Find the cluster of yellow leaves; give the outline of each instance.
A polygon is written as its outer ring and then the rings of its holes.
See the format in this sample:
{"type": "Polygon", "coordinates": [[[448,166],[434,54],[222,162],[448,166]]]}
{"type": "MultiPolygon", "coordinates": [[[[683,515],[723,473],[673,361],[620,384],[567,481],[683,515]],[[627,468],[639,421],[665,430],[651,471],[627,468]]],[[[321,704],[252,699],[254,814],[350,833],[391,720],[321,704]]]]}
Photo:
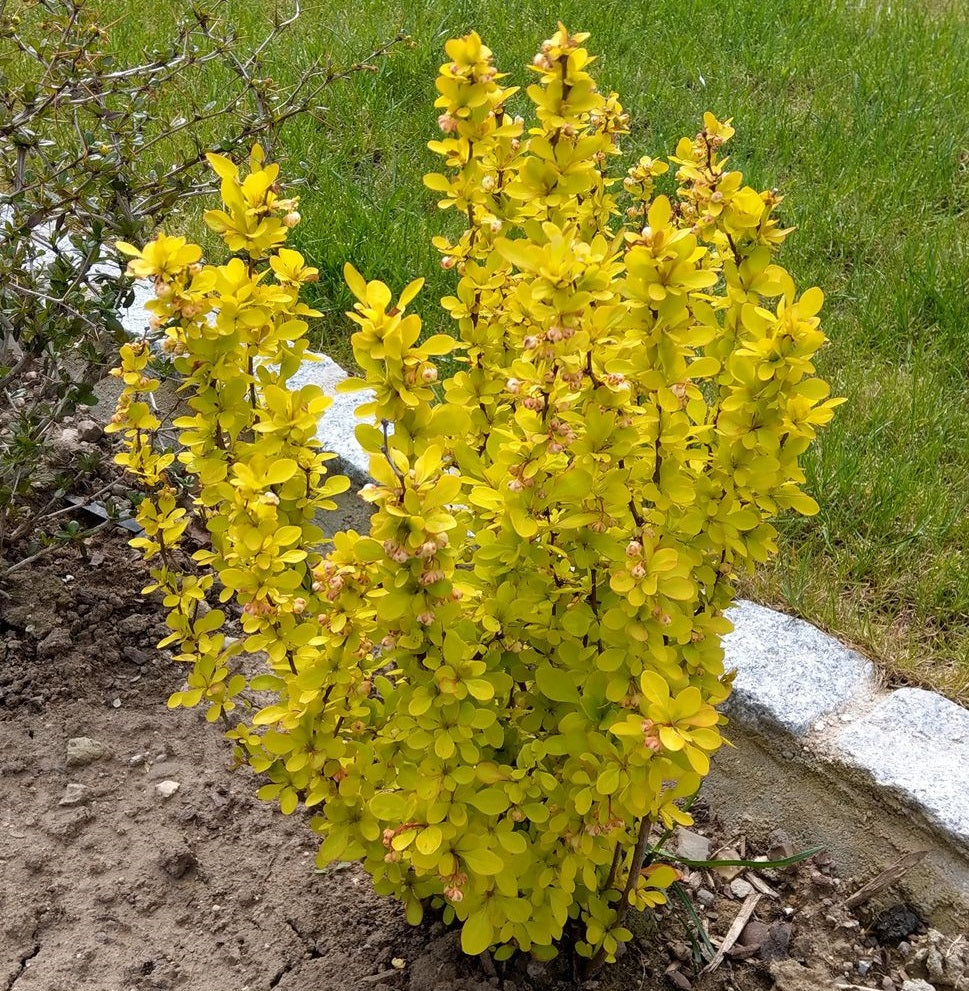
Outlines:
{"type": "Polygon", "coordinates": [[[215,154],[208,158],[221,179],[226,211],[210,211],[205,218],[237,255],[221,266],[202,264],[200,247],[161,233],[142,250],[124,243],[118,246],[131,257],[129,273],[155,281],[156,298],[149,305],[154,333],[182,379],[189,412],[174,421],[181,449],[177,455],[164,447],[161,420],[150,401],[159,381],[149,375],[151,351],[147,340],[123,346],[117,374],[125,385],[110,430],[123,432],[127,449],[116,459],[149,489],[136,514],[145,534],[131,542],[156,562],[148,590],[162,592],[172,633],[161,645],[176,646],[176,659],[192,664],[187,690],[173,694],[170,705],[207,704],[211,721],[234,709],[246,679],[231,666],[241,650],[266,649],[272,662],[290,668],[292,654],[315,653],[316,623],[306,622],[300,588],[312,582],[311,569],[321,555],[307,552],[323,538],[314,515],[335,506],[330,497],[348,488],[347,478],[327,475],[325,454],[314,440],[318,422],[329,401],[316,385],[289,390],[286,382],[305,357],[307,319],[320,315],[299,301],[299,289],[317,276],[297,252],[282,246],[293,219],[294,201],[277,197],[277,165],[263,167],[263,154],[257,146],[250,161],[250,174],[241,180],[236,165],[215,154]],[[244,640],[229,641],[222,631],[226,613],[209,602],[218,574],[220,604],[234,598],[243,608],[244,640]],[[182,545],[191,520],[208,535],[209,545],[189,555],[182,545]]]}
{"type": "Polygon", "coordinates": [[[598,91],[583,40],[560,27],[532,61],[534,127],[508,109],[517,91],[503,86],[490,51],[476,34],[450,41],[437,83],[442,139],[430,144],[446,167],[425,182],[467,221],[458,237],[435,239],[458,287],[444,302],[458,333],[422,338],[420,317],[408,311],[422,280],[399,295],[346,267],[358,329],[351,340],[362,375],[345,386],[372,389],[356,436],[371,455],[372,484],[361,493],[375,507],[370,534],[336,533],[327,547],[313,517],[346,482],[328,475],[313,435],[324,397],[285,384],[306,350],[299,288],[315,274],[283,243],[295,204],[277,199],[274,170],[255,153],[247,179],[216,156],[226,209],[206,216],[238,256],[222,267],[202,266],[195,247],[163,236],[135,255],[132,272],[156,278],[158,325],[192,394],[193,415],[180,419],[180,467],[198,481],[192,499],[175,497],[167,455],[152,446],[160,423],[140,394],[151,391],[145,346],[127,348],[119,371],[127,385],[117,424],[129,440],[124,462],[153,490],[142,513],[145,554],[163,558],[154,578],[172,608],[172,641],[194,666],[181,705],[206,700],[218,716],[245,688],[230,662],[235,650],[263,651],[271,669],[251,682],[275,700],[229,732],[284,812],[318,806],[319,862],[360,859],[381,891],[398,896],[415,922],[430,899],[461,923],[464,950],[549,956],[570,917],[584,924],[583,954],[609,960],[629,934],[624,912],[660,904],[677,871],[654,860],[649,832],[691,822],[680,801],[696,792],[723,737],[716,707],[730,692],[720,642],[734,574],[775,549],[770,518],[783,509],[814,512],[798,460],[836,405],[811,363],[824,338],[819,328],[820,290],[799,294],[773,256],[787,233],[773,215],[780,197],[748,187],[720,153],[733,128],[708,114],[697,137],[681,141],[669,163],[643,156],[621,181],[607,174],[629,122],[616,96],[598,91]],[[200,575],[179,568],[171,547],[185,537],[187,507],[208,532],[212,547],[194,553],[200,575]],[[224,613],[204,606],[215,592],[242,605],[245,639],[230,645],[219,632],[224,613]],[[451,374],[442,381],[436,360],[446,355],[451,374]]]}

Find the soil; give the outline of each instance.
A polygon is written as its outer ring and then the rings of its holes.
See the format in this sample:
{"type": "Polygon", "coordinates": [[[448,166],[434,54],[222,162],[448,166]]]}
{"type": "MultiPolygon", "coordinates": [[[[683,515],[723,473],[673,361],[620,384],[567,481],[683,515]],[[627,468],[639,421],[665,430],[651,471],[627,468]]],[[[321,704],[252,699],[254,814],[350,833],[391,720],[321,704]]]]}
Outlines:
{"type": "MultiPolygon", "coordinates": [[[[15,573],[0,602],[0,991],[163,991],[336,991],[343,988],[382,991],[554,991],[577,987],[567,952],[547,967],[525,958],[503,964],[461,956],[455,934],[432,920],[411,928],[394,902],[374,895],[365,874],[354,865],[314,870],[315,836],[299,815],[287,818],[256,798],[252,773],[233,769],[230,745],[196,711],[166,710],[164,699],[181,685],[180,671],[153,647],[165,630],[158,606],[138,596],[146,574],[120,532],[104,531],[84,553],[65,548],[15,573]]],[[[934,931],[919,933],[918,907],[892,906],[890,898],[852,913],[839,906],[865,879],[844,878],[823,854],[786,871],[687,871],[683,882],[714,945],[718,945],[757,885],[764,892],[739,940],[714,972],[701,977],[694,963],[686,912],[672,908],[633,920],[636,936],[618,962],[586,986],[604,991],[701,988],[711,991],[813,991],[820,988],[901,988],[906,977],[933,977],[938,988],[960,986],[955,965],[934,974],[932,947],[950,961],[960,944],[934,931]]],[[[712,853],[729,847],[749,858],[784,846],[784,837],[740,837],[710,809],[702,810],[696,832],[710,837],[712,853]]]]}

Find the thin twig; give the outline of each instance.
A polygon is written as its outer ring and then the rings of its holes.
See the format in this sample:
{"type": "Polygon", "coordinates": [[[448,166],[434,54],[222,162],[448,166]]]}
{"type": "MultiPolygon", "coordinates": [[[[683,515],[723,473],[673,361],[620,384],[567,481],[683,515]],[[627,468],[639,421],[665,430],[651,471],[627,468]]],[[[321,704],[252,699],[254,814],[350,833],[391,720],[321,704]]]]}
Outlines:
{"type": "Polygon", "coordinates": [[[389,439],[388,428],[390,424],[388,420],[382,419],[381,424],[383,435],[383,441],[381,450],[403,489],[405,484],[404,476],[392,458],[389,446],[389,439]]]}

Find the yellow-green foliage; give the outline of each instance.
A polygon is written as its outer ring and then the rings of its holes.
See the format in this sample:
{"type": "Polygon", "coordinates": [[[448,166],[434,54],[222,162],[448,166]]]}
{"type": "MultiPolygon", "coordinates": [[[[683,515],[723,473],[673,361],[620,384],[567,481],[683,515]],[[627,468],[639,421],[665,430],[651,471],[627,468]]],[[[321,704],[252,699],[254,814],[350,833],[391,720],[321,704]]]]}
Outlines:
{"type": "Polygon", "coordinates": [[[730,693],[720,643],[735,570],[763,560],[775,549],[770,517],[787,508],[813,513],[798,460],[836,404],[814,372],[821,290],[797,295],[791,277],[771,259],[786,234],[772,214],[780,197],[748,187],[721,154],[734,129],[707,113],[702,132],[676,146],[670,196],[653,194],[668,163],[643,157],[621,182],[606,175],[628,121],[616,97],[597,91],[582,41],[560,27],[533,61],[534,127],[507,109],[512,98],[476,33],[450,43],[437,83],[443,139],[430,144],[447,168],[426,181],[468,225],[456,240],[438,239],[444,266],[459,275],[456,294],[443,300],[458,333],[421,339],[420,317],[404,312],[422,283],[410,284],[399,297],[346,266],[355,298],[353,352],[376,399],[362,407],[361,442],[371,453],[372,533],[337,533],[325,544],[313,517],[347,481],[327,475],[313,429],[326,401],[312,386],[291,393],[285,384],[304,354],[307,309],[298,302],[299,286],[315,276],[296,252],[282,247],[295,205],[276,200],[276,171],[256,154],[244,181],[228,161],[213,156],[227,209],[207,216],[237,256],[220,268],[199,264],[200,249],[164,235],[137,254],[130,271],[157,279],[155,311],[196,415],[180,419],[183,467],[198,480],[193,505],[180,504],[168,480],[172,457],[155,444],[159,421],[139,394],[151,390],[147,344],[126,346],[120,371],[127,386],[116,423],[129,441],[123,462],[150,490],[139,512],[155,583],[165,594],[177,657],[192,664],[187,686],[170,704],[206,703],[213,719],[238,703],[246,678],[230,672],[235,651],[265,652],[272,672],[250,683],[275,699],[228,733],[267,781],[258,793],[291,814],[300,804],[318,810],[319,863],[361,859],[380,892],[397,895],[415,923],[430,902],[461,923],[465,951],[520,948],[547,957],[570,917],[579,923],[579,952],[608,960],[628,936],[626,909],[660,904],[677,872],[654,854],[656,831],[691,819],[676,803],[696,792],[722,739],[716,706],[730,693]],[[195,553],[199,575],[183,572],[172,554],[192,514],[207,528],[213,549],[195,553]],[[230,645],[222,636],[223,612],[199,607],[211,597],[240,603],[245,637],[230,645]],[[457,372],[440,383],[435,358],[446,355],[457,372]]]}

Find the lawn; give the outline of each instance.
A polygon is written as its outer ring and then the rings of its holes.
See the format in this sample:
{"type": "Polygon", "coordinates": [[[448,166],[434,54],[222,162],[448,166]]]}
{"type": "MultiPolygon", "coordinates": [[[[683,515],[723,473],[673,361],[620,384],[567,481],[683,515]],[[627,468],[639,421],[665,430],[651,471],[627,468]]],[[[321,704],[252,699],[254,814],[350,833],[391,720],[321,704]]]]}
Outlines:
{"type": "MultiPolygon", "coordinates": [[[[781,520],[782,552],[745,584],[744,594],[799,614],[865,650],[892,675],[969,702],[969,207],[969,26],[959,3],[769,0],[707,2],[563,0],[556,12],[571,28],[591,31],[602,87],[617,89],[634,120],[625,158],[669,152],[680,134],[693,134],[704,109],[735,120],[734,162],[760,187],[777,186],[787,195],[782,215],[798,228],[780,257],[801,283],[825,288],[828,345],[820,370],[849,401],[807,458],[809,488],[822,506],[818,517],[781,520]]],[[[282,82],[299,78],[301,68],[320,52],[332,52],[338,64],[363,55],[403,28],[413,43],[328,91],[326,113],[287,125],[281,155],[286,175],[305,179],[296,245],[321,269],[317,304],[327,313],[320,344],[339,360],[348,356],[347,295],[339,273],[345,260],[399,288],[418,273],[429,276],[422,309],[431,330],[447,328],[437,301],[452,285],[428,242],[446,223],[419,178],[436,164],[425,143],[436,136],[433,79],[445,39],[476,27],[514,78],[555,24],[539,0],[456,2],[342,0],[307,8],[300,27],[267,59],[267,69],[282,82]]],[[[125,61],[162,41],[183,3],[157,0],[149,7],[126,0],[93,0],[125,61]]],[[[244,35],[257,33],[277,4],[230,0],[222,8],[244,35]]],[[[202,84],[218,92],[216,74],[202,84]]]]}

